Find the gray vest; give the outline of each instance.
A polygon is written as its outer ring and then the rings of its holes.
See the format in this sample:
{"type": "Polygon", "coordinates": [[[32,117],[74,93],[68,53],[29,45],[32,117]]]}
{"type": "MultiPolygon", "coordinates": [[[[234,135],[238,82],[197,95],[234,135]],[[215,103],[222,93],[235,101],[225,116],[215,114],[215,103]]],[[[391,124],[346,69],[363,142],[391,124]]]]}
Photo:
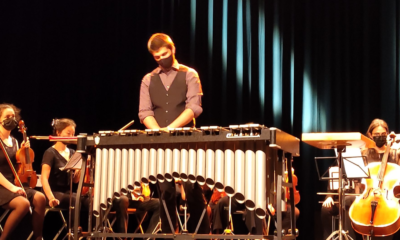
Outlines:
{"type": "MultiPolygon", "coordinates": [[[[149,88],[149,92],[150,96],[154,109],[154,117],[161,128],[162,127],[166,127],[170,124],[185,110],[186,100],[187,87],[186,82],[186,75],[188,68],[183,66],[180,66],[179,70],[168,91],[165,88],[160,78],[159,74],[154,74],[151,78],[149,88]]],[[[193,127],[193,122],[191,122],[186,126],[193,127]]]]}

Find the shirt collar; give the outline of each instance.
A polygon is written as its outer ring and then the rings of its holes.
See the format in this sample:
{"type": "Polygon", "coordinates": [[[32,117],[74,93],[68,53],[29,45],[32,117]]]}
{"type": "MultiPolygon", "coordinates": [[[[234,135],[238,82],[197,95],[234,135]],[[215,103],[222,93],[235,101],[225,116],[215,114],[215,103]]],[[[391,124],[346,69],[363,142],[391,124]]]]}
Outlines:
{"type": "MultiPolygon", "coordinates": [[[[174,70],[177,71],[179,70],[180,65],[177,60],[175,60],[172,66],[172,69],[170,71],[174,70]]],[[[155,70],[156,75],[157,74],[160,74],[162,71],[162,69],[158,66],[155,70]]]]}

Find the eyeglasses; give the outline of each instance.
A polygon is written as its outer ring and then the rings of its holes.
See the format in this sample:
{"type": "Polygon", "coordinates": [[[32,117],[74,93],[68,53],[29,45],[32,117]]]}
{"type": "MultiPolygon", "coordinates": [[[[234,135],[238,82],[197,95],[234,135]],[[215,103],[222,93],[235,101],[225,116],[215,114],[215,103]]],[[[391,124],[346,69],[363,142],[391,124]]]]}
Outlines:
{"type": "Polygon", "coordinates": [[[377,137],[381,136],[385,136],[386,138],[387,134],[388,133],[373,133],[372,136],[377,137]]]}

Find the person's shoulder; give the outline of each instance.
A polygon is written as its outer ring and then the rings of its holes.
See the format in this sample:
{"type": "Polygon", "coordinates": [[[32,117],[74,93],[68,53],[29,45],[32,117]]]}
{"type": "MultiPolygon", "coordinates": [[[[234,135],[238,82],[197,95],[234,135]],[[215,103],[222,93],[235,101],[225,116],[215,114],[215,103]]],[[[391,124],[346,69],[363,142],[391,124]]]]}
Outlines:
{"type": "Polygon", "coordinates": [[[361,153],[363,156],[367,156],[368,154],[376,152],[374,148],[363,148],[362,150],[361,148],[361,153]]]}
{"type": "Polygon", "coordinates": [[[179,63],[179,71],[186,72],[196,72],[196,70],[186,65],[182,64],[179,63]]]}
{"type": "Polygon", "coordinates": [[[186,74],[191,74],[196,77],[198,77],[198,74],[196,70],[195,69],[185,65],[181,64],[179,64],[179,71],[184,72],[188,73],[186,74]]]}
{"type": "Polygon", "coordinates": [[[158,67],[152,70],[152,71],[148,73],[143,77],[142,82],[145,82],[150,81],[153,76],[159,74],[160,72],[160,68],[158,67]]]}
{"type": "Polygon", "coordinates": [[[48,147],[50,148],[46,149],[43,155],[44,158],[55,157],[57,152],[57,150],[53,147],[48,147]]]}
{"type": "Polygon", "coordinates": [[[57,150],[52,146],[50,147],[49,148],[45,150],[45,154],[47,152],[51,152],[51,153],[57,150]]]}

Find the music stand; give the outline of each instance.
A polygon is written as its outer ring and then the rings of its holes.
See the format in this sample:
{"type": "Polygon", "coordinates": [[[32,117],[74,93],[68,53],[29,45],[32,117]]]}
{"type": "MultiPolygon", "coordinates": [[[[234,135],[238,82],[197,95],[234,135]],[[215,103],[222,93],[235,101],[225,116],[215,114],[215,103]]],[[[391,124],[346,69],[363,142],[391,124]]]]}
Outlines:
{"type": "Polygon", "coordinates": [[[336,149],[337,153],[339,174],[339,187],[338,191],[339,201],[339,230],[333,232],[327,239],[333,239],[334,235],[338,235],[339,240],[347,239],[353,239],[348,236],[348,232],[343,230],[343,221],[344,205],[343,177],[345,177],[343,174],[343,158],[342,153],[346,151],[346,147],[360,148],[365,147],[370,147],[374,146],[374,142],[370,139],[360,133],[352,132],[348,133],[302,133],[302,141],[312,146],[322,149],[336,149]]]}
{"type": "MultiPolygon", "coordinates": [[[[73,210],[72,203],[72,195],[73,175],[73,171],[70,170],[74,170],[81,169],[82,163],[82,157],[81,153],[75,152],[65,166],[61,168],[58,168],[62,171],[69,171],[70,177],[70,195],[69,200],[70,204],[69,209],[69,222],[68,239],[71,239],[72,233],[72,227],[71,223],[72,215],[72,208],[73,210]]],[[[78,199],[79,201],[81,200],[79,199],[78,199]]],[[[77,234],[79,233],[74,233],[77,234]]]]}
{"type": "MultiPolygon", "coordinates": [[[[357,148],[347,148],[345,152],[342,153],[343,163],[343,172],[347,179],[352,180],[356,180],[366,178],[370,178],[370,173],[369,169],[366,165],[366,156],[361,156],[361,151],[357,148]]],[[[315,164],[318,176],[320,181],[331,181],[338,182],[338,175],[339,171],[333,172],[337,175],[330,174],[331,168],[337,167],[338,163],[338,156],[332,157],[315,157],[315,164]],[[318,162],[325,162],[331,158],[331,163],[327,169],[326,165],[321,167],[322,164],[318,162]],[[323,174],[321,174],[321,170],[323,170],[323,174]]],[[[336,154],[337,156],[337,152],[335,150],[336,154]]]]}

